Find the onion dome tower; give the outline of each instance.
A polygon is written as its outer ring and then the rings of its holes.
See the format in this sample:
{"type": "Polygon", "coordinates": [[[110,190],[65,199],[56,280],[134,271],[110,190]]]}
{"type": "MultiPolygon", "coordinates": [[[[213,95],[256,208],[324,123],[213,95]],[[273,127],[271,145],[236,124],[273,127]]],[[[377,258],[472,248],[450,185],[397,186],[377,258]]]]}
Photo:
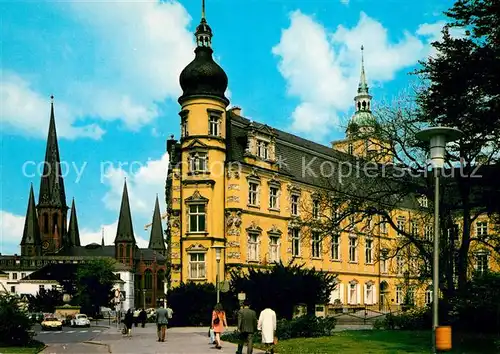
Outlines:
{"type": "Polygon", "coordinates": [[[187,99],[200,97],[207,98],[214,98],[223,101],[227,106],[230,102],[225,96],[225,92],[228,86],[228,77],[222,68],[214,61],[212,56],[213,52],[211,40],[213,35],[212,29],[207,23],[205,15],[205,1],[202,1],[202,14],[200,23],[197,27],[195,33],[197,48],[196,46],[194,60],[185,67],[180,75],[180,85],[183,91],[182,96],[178,99],[181,106],[187,99]]]}

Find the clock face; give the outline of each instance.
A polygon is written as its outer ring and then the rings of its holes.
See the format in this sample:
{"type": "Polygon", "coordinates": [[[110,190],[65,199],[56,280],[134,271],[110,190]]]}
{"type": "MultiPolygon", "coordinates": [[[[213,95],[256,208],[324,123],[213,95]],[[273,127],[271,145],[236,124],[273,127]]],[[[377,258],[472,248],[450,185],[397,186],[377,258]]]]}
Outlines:
{"type": "Polygon", "coordinates": [[[45,250],[49,248],[49,243],[48,241],[44,241],[42,244],[42,248],[45,250]]]}

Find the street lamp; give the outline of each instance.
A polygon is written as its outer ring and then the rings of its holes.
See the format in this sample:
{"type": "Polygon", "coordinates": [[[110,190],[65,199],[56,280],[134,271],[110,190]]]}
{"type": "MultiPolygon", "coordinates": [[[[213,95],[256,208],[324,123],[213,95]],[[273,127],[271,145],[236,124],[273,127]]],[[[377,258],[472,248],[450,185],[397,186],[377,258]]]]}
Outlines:
{"type": "Polygon", "coordinates": [[[438,322],[439,278],[439,200],[440,196],[439,187],[439,180],[440,172],[444,166],[446,150],[446,143],[454,141],[460,138],[463,134],[460,130],[448,127],[438,126],[421,130],[415,135],[419,140],[430,143],[430,157],[434,171],[435,181],[435,207],[434,222],[433,277],[433,299],[432,303],[433,311],[433,333],[432,337],[433,343],[433,352],[436,353],[436,332],[439,322],[438,322]]]}
{"type": "Polygon", "coordinates": [[[217,303],[221,302],[220,301],[220,279],[219,281],[220,275],[220,267],[221,253],[225,246],[221,245],[215,245],[211,247],[216,250],[216,260],[217,264],[216,273],[216,283],[217,299],[217,303]]]}

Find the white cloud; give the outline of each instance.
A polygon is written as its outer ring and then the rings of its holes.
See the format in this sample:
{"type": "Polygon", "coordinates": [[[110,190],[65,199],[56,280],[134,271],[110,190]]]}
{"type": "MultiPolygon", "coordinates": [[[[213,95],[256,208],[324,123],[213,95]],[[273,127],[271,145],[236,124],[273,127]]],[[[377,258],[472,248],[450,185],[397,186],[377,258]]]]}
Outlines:
{"type": "MultiPolygon", "coordinates": [[[[129,130],[136,130],[152,122],[161,113],[158,103],[170,99],[176,100],[182,93],[178,81],[181,70],[194,58],[194,39],[190,28],[191,18],[184,7],[177,1],[164,1],[150,0],[125,2],[118,0],[102,2],[63,2],[56,5],[63,11],[64,15],[80,24],[88,37],[88,43],[91,47],[93,57],[98,58],[92,72],[85,71],[84,67],[72,76],[64,77],[64,81],[52,83],[62,92],[71,92],[64,102],[57,101],[56,114],[59,135],[63,137],[89,136],[99,138],[103,133],[102,129],[95,124],[78,127],[78,118],[109,121],[122,121],[129,130]]],[[[46,136],[48,108],[48,100],[29,85],[29,80],[21,79],[19,75],[13,74],[2,78],[0,86],[2,107],[0,119],[16,132],[38,136],[46,136]]],[[[73,50],[65,45],[69,54],[73,50]]],[[[71,55],[69,60],[79,60],[71,55]]]]}
{"type": "Polygon", "coordinates": [[[103,181],[110,189],[102,199],[107,209],[118,211],[120,207],[124,181],[126,177],[130,205],[133,219],[140,218],[149,222],[152,217],[156,195],[159,194],[160,207],[163,203],[163,197],[165,189],[166,176],[168,168],[168,154],[166,153],[158,160],[149,160],[145,163],[139,162],[132,162],[122,163],[122,166],[108,166],[105,170],[103,176],[103,181]]]}
{"type": "Polygon", "coordinates": [[[341,3],[345,5],[348,5],[350,1],[351,0],[340,0],[341,3]]]}
{"type": "Polygon", "coordinates": [[[287,82],[288,95],[299,98],[300,102],[292,114],[291,130],[321,140],[327,137],[330,130],[340,128],[340,116],[351,107],[359,80],[360,70],[360,46],[364,46],[365,66],[370,83],[392,80],[397,72],[413,65],[430,54],[429,37],[430,29],[421,28],[414,34],[404,31],[397,42],[391,42],[386,28],[382,24],[362,13],[357,24],[352,29],[339,25],[334,32],[330,33],[312,17],[298,11],[291,13],[291,25],[282,31],[280,42],[271,50],[280,59],[278,69],[287,82]]]}
{"type": "Polygon", "coordinates": [[[19,253],[19,246],[23,234],[25,217],[18,215],[2,210],[0,210],[0,253],[11,252],[19,253]]]}
{"type": "MultiPolygon", "coordinates": [[[[9,127],[22,133],[42,138],[46,138],[48,130],[48,124],[50,113],[50,97],[43,97],[32,88],[29,82],[14,73],[1,71],[0,69],[0,100],[1,104],[0,115],[0,120],[3,129],[4,124],[9,127]]],[[[104,132],[97,124],[90,124],[82,126],[72,126],[76,118],[76,114],[66,103],[55,101],[55,110],[58,135],[66,138],[85,137],[99,139],[104,132]]]]}
{"type": "MultiPolygon", "coordinates": [[[[105,245],[110,245],[114,244],[118,222],[117,221],[111,224],[103,225],[97,230],[88,228],[82,228],[80,231],[80,240],[82,245],[86,245],[92,243],[101,244],[102,240],[102,236],[104,232],[104,237],[105,245]]],[[[135,238],[138,246],[142,248],[147,248],[149,242],[144,238],[138,235],[137,234],[137,227],[138,226],[134,225],[135,238]]]]}

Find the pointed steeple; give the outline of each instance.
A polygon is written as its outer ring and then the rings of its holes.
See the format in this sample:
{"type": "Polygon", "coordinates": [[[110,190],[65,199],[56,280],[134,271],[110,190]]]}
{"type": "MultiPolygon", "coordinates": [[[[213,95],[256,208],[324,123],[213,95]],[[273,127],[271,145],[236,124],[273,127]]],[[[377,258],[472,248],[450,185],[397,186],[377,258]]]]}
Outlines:
{"type": "MultiPolygon", "coordinates": [[[[22,254],[25,254],[27,250],[27,247],[33,247],[32,250],[34,251],[41,248],[41,237],[38,219],[36,210],[34,194],[33,189],[33,185],[31,184],[30,188],[28,204],[25,221],[21,245],[22,250],[22,254]]],[[[28,255],[34,255],[33,253],[28,255]]]]}
{"type": "Polygon", "coordinates": [[[51,96],[51,109],[49,126],[46,149],[43,174],[41,180],[38,207],[42,206],[67,210],[65,191],[63,177],[61,171],[60,158],[55,120],[53,96],[51,96]]]}
{"type": "Polygon", "coordinates": [[[151,228],[151,232],[150,237],[149,244],[148,248],[156,251],[163,252],[166,250],[162,225],[160,212],[158,196],[157,195],[156,199],[151,228]]]}
{"type": "Polygon", "coordinates": [[[125,180],[123,191],[120,211],[117,229],[117,232],[114,243],[124,242],[129,243],[136,243],[135,239],[133,229],[131,213],[128,193],[126,181],[125,180]]]}
{"type": "Polygon", "coordinates": [[[104,226],[102,229],[102,235],[101,246],[105,247],[103,246],[105,246],[104,235],[104,226]]]}
{"type": "Polygon", "coordinates": [[[70,246],[81,246],[80,239],[78,223],[75,202],[73,198],[72,202],[70,218],[68,233],[68,237],[70,246]]]}
{"type": "Polygon", "coordinates": [[[369,94],[369,90],[366,77],[364,65],[364,48],[365,47],[361,46],[361,70],[360,81],[358,87],[358,94],[362,94],[367,95],[369,94]]]}

